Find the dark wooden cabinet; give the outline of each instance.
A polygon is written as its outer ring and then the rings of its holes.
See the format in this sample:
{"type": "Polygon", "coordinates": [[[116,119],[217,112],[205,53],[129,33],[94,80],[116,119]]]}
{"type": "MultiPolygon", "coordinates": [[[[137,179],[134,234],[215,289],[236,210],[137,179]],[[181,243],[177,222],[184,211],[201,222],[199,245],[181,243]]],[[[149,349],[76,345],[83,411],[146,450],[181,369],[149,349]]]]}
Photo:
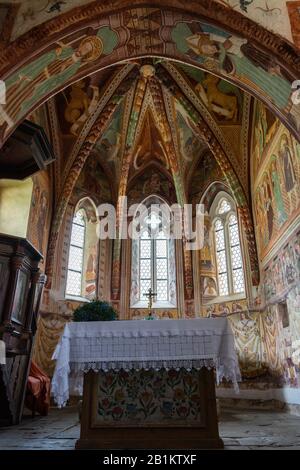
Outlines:
{"type": "Polygon", "coordinates": [[[45,282],[45,276],[39,271],[39,266],[42,256],[26,239],[0,234],[0,337],[6,344],[6,365],[1,365],[0,384],[0,425],[15,424],[20,421],[22,414],[26,384],[36,326],[37,317],[43,286],[45,282]]]}
{"type": "Polygon", "coordinates": [[[43,169],[55,160],[53,150],[42,127],[28,120],[24,120],[5,143],[0,150],[0,178],[23,179],[43,169]]]}

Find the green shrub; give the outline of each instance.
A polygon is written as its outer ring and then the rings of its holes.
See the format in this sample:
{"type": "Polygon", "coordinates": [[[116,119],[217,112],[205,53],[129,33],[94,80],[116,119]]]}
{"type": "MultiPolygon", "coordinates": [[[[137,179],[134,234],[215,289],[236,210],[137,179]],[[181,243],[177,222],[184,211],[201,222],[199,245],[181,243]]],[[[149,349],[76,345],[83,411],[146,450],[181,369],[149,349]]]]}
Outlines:
{"type": "Polygon", "coordinates": [[[105,301],[96,300],[85,304],[77,308],[74,312],[73,317],[73,321],[77,322],[92,321],[111,321],[117,319],[117,313],[109,303],[105,301]]]}

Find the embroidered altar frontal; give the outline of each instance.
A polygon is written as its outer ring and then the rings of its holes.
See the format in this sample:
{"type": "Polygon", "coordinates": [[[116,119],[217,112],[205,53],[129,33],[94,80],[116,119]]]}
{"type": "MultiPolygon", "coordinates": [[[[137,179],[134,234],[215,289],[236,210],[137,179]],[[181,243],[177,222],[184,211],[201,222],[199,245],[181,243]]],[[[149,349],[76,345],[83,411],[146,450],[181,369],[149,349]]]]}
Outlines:
{"type": "Polygon", "coordinates": [[[96,424],[134,425],[141,424],[184,425],[188,424],[198,426],[203,420],[201,414],[201,400],[203,401],[199,372],[195,369],[188,371],[182,368],[178,370],[172,369],[168,370],[164,369],[157,371],[152,369],[147,371],[143,370],[116,371],[103,372],[98,375],[98,398],[96,424]]]}
{"type": "Polygon", "coordinates": [[[80,438],[75,445],[79,449],[115,449],[142,448],[146,449],[222,448],[223,444],[218,432],[214,378],[215,369],[217,382],[224,377],[237,385],[240,375],[231,330],[226,318],[213,319],[134,321],[75,323],[67,324],[54,356],[57,362],[52,384],[52,392],[57,403],[63,407],[70,394],[81,393],[82,381],[84,377],[80,438]]]}

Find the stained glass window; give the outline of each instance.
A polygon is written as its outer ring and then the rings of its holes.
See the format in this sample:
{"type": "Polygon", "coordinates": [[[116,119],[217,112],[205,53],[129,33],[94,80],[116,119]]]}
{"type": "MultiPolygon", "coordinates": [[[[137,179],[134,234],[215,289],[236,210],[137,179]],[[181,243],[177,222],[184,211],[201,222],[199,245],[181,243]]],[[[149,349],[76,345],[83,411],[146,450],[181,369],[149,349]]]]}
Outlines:
{"type": "Polygon", "coordinates": [[[216,253],[216,258],[218,278],[219,296],[243,293],[245,289],[242,255],[240,241],[238,221],[232,202],[223,197],[218,205],[216,212],[216,217],[214,220],[214,229],[216,253]]]}
{"type": "Polygon", "coordinates": [[[78,210],[73,219],[70,244],[69,255],[67,278],[66,293],[67,295],[78,296],[82,296],[82,279],[83,263],[84,253],[85,233],[86,227],[85,223],[84,210],[78,210]]]}

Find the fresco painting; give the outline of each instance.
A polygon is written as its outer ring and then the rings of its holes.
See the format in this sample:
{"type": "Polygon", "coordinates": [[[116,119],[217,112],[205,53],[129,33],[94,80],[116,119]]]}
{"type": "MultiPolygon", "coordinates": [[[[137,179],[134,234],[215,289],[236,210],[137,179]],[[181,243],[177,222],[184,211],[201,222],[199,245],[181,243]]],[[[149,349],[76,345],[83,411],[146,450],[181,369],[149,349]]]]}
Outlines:
{"type": "Polygon", "coordinates": [[[91,156],[87,161],[79,177],[76,185],[74,194],[76,199],[78,200],[86,196],[91,196],[96,204],[98,204],[106,202],[110,202],[112,197],[111,192],[111,188],[108,180],[98,159],[91,156]]]}
{"type": "Polygon", "coordinates": [[[299,48],[300,48],[300,1],[296,0],[298,1],[287,1],[286,4],[288,10],[291,27],[292,38],[295,45],[299,48]]]}
{"type": "Polygon", "coordinates": [[[193,161],[195,156],[199,153],[202,147],[201,140],[197,138],[197,137],[187,123],[186,120],[179,110],[177,110],[176,115],[176,119],[178,123],[178,130],[180,146],[181,155],[183,160],[182,165],[184,167],[189,163],[187,162],[193,161]]]}
{"type": "Polygon", "coordinates": [[[300,367],[300,345],[298,340],[300,332],[300,292],[298,286],[290,294],[288,303],[289,327],[284,328],[276,306],[262,311],[248,310],[247,299],[235,302],[228,302],[206,306],[203,310],[203,315],[214,317],[227,316],[234,335],[236,349],[243,378],[256,380],[256,383],[242,383],[240,388],[257,388],[261,382],[264,389],[287,385],[293,387],[299,387],[300,367]]]}
{"type": "Polygon", "coordinates": [[[200,252],[200,267],[202,272],[207,271],[212,271],[214,267],[214,250],[212,233],[211,226],[211,221],[209,217],[205,215],[204,220],[204,225],[203,246],[200,252]]]}
{"type": "MultiPolygon", "coordinates": [[[[177,309],[154,309],[155,316],[159,319],[175,319],[180,317],[178,312],[177,309]]],[[[138,309],[130,309],[130,319],[135,320],[143,320],[148,317],[149,313],[149,309],[144,308],[140,308],[138,309]]]]}
{"type": "MultiPolygon", "coordinates": [[[[59,41],[51,48],[28,64],[22,66],[7,78],[7,103],[4,110],[10,120],[1,119],[3,137],[14,123],[20,120],[35,106],[44,101],[51,89],[54,93],[60,88],[77,81],[88,71],[99,70],[103,66],[116,64],[120,59],[124,60],[137,55],[146,54],[163,55],[178,60],[200,65],[208,71],[214,71],[232,79],[264,97],[285,113],[292,126],[299,127],[299,117],[295,108],[291,108],[291,87],[290,76],[278,62],[243,38],[229,33],[224,30],[196,20],[179,12],[163,11],[153,8],[134,8],[119,15],[105,18],[101,27],[91,35],[91,30],[86,30],[78,41],[78,35],[59,41]],[[144,40],[144,36],[151,37],[151,42],[147,46],[144,40]]],[[[233,87],[222,82],[214,76],[205,76],[204,80],[198,83],[197,91],[207,105],[216,116],[227,121],[236,121],[239,116],[239,98],[233,87]]]]}
{"type": "MultiPolygon", "coordinates": [[[[286,229],[299,213],[300,205],[300,163],[298,146],[294,138],[281,126],[275,133],[272,139],[267,145],[259,173],[254,183],[254,213],[257,224],[257,237],[259,241],[259,250],[261,258],[263,258],[274,242],[283,234],[286,229]]],[[[259,124],[259,132],[256,126],[254,141],[257,145],[257,136],[260,135],[262,140],[262,147],[266,140],[267,133],[261,133],[261,128],[259,124]]],[[[256,159],[257,153],[254,153],[254,160],[256,159]]]]}
{"type": "Polygon", "coordinates": [[[242,113],[243,97],[240,89],[228,82],[196,68],[185,65],[181,65],[180,67],[189,78],[191,82],[195,92],[202,101],[217,120],[219,122],[223,124],[235,124],[240,123],[242,113]]]}
{"type": "Polygon", "coordinates": [[[50,175],[45,171],[33,176],[33,188],[30,212],[29,217],[27,237],[37,250],[46,258],[47,250],[47,243],[50,229],[51,207],[52,202],[51,199],[50,175]]]}
{"type": "Polygon", "coordinates": [[[175,199],[175,190],[173,185],[170,181],[165,175],[161,173],[154,167],[148,167],[140,176],[129,183],[128,200],[128,204],[141,203],[148,195],[154,194],[160,196],[168,202],[173,202],[175,199]]]}
{"type": "MultiPolygon", "coordinates": [[[[216,3],[236,11],[260,24],[266,28],[280,34],[291,41],[296,41],[293,31],[293,24],[292,15],[293,9],[297,8],[299,1],[273,0],[270,5],[263,0],[216,0],[216,3]],[[287,15],[288,10],[289,16],[287,15]]],[[[69,11],[73,8],[86,4],[86,0],[72,0],[72,2],[60,1],[52,2],[52,6],[47,0],[43,5],[39,0],[22,0],[13,13],[12,30],[8,38],[12,41],[30,29],[40,24],[56,17],[69,11]]]]}
{"type": "Polygon", "coordinates": [[[300,282],[300,233],[298,232],[288,240],[284,244],[281,249],[277,252],[275,257],[265,266],[263,278],[264,282],[264,293],[266,302],[269,302],[280,299],[285,296],[293,286],[300,282]]]}
{"type": "Polygon", "coordinates": [[[289,97],[291,93],[291,89],[289,81],[284,76],[284,71],[273,61],[267,56],[257,50],[244,39],[236,36],[232,36],[227,32],[204,23],[193,23],[192,25],[181,22],[174,27],[171,34],[172,38],[176,45],[178,51],[212,71],[223,71],[228,74],[236,75],[242,81],[246,78],[254,83],[256,88],[261,90],[264,94],[268,94],[276,105],[280,108],[285,108],[288,104],[289,97]]]}
{"type": "Polygon", "coordinates": [[[42,55],[29,64],[24,66],[6,80],[7,94],[7,105],[4,110],[13,121],[19,120],[22,116],[26,115],[35,104],[40,102],[47,94],[49,90],[53,90],[72,79],[81,69],[100,58],[103,55],[109,55],[116,46],[118,41],[116,33],[107,26],[100,28],[94,36],[86,36],[76,46],[61,41],[56,44],[56,48],[42,55]],[[18,107],[14,106],[15,100],[19,103],[18,107]]]}
{"type": "Polygon", "coordinates": [[[117,173],[119,170],[119,163],[118,158],[121,147],[122,127],[122,117],[124,108],[124,104],[122,101],[117,108],[111,121],[108,127],[101,137],[101,139],[96,143],[95,147],[99,152],[103,160],[108,163],[109,167],[116,167],[117,173]]]}
{"type": "Polygon", "coordinates": [[[295,37],[293,30],[293,23],[298,21],[296,16],[293,22],[293,14],[299,5],[299,0],[293,0],[289,1],[283,0],[274,0],[270,1],[262,0],[215,0],[220,4],[231,9],[238,11],[249,18],[265,27],[267,29],[281,35],[297,45],[297,37],[295,37]]]}
{"type": "Polygon", "coordinates": [[[263,303],[266,307],[262,319],[264,346],[263,354],[265,359],[278,374],[280,383],[293,387],[299,387],[300,357],[300,344],[299,340],[300,332],[300,293],[299,289],[300,275],[300,235],[299,230],[292,229],[299,216],[299,145],[282,126],[277,125],[269,140],[262,149],[262,160],[257,170],[257,176],[254,184],[257,189],[255,207],[255,213],[257,225],[264,224],[267,229],[264,240],[262,231],[257,231],[257,239],[263,241],[260,245],[262,261],[265,255],[264,246],[272,246],[276,240],[278,246],[271,258],[264,261],[261,282],[263,303]],[[263,212],[265,217],[260,218],[263,212]],[[264,205],[261,204],[264,199],[264,205]]]}
{"type": "Polygon", "coordinates": [[[256,101],[255,107],[254,118],[253,134],[252,157],[252,176],[254,180],[257,176],[259,171],[268,153],[269,148],[275,133],[279,125],[279,122],[273,114],[260,102],[256,101]]]}
{"type": "Polygon", "coordinates": [[[225,316],[240,312],[244,312],[248,311],[247,299],[242,299],[235,301],[229,301],[214,303],[210,303],[206,305],[203,305],[202,310],[202,315],[206,317],[212,317],[225,316]]]}
{"type": "Polygon", "coordinates": [[[63,104],[64,110],[64,118],[66,125],[66,131],[71,134],[78,136],[85,123],[91,114],[95,112],[99,101],[99,88],[96,86],[88,84],[85,80],[80,80],[72,84],[67,90],[62,92],[66,103],[63,104]]]}
{"type": "Polygon", "coordinates": [[[222,171],[215,158],[211,152],[207,151],[199,158],[199,161],[194,171],[192,180],[190,186],[190,196],[192,200],[199,203],[200,199],[204,192],[209,186],[213,182],[220,181],[224,181],[224,176],[222,171]]]}
{"type": "Polygon", "coordinates": [[[217,288],[217,283],[215,278],[206,276],[207,277],[201,277],[201,289],[203,297],[213,297],[217,296],[218,293],[217,288]]]}

